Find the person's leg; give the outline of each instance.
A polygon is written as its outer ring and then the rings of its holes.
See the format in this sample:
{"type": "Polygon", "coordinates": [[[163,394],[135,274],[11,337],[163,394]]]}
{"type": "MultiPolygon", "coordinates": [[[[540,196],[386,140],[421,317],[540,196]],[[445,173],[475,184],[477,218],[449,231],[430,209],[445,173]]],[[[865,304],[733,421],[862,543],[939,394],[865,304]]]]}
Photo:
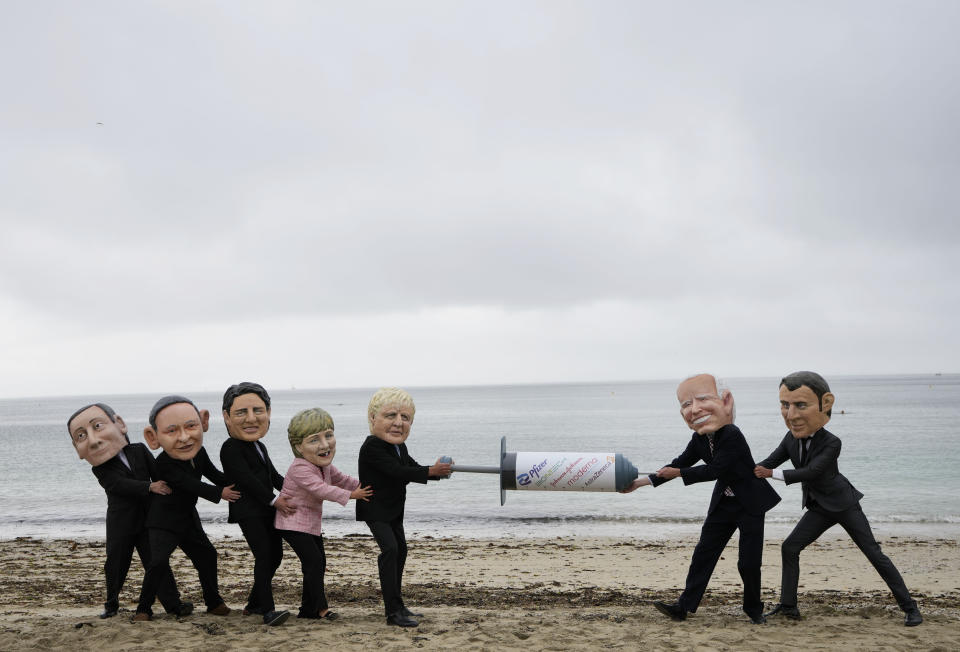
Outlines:
{"type": "Polygon", "coordinates": [[[788,607],[796,607],[799,576],[799,553],[836,522],[829,514],[817,508],[812,508],[807,510],[788,537],[784,541],[781,546],[782,566],[781,597],[781,604],[788,607]]]}
{"type": "Polygon", "coordinates": [[[402,545],[402,560],[406,558],[406,548],[405,541],[398,541],[393,524],[380,521],[367,521],[368,526],[381,551],[378,557],[378,567],[379,577],[386,615],[389,616],[400,611],[403,607],[399,579],[402,572],[402,566],[400,562],[402,545]]]}
{"type": "Polygon", "coordinates": [[[181,535],[180,547],[191,561],[197,571],[202,590],[204,600],[208,611],[226,603],[219,593],[217,570],[217,552],[202,529],[193,526],[181,535]]]}
{"type": "Polygon", "coordinates": [[[254,557],[254,580],[245,609],[248,613],[265,614],[276,609],[272,591],[272,580],[282,558],[282,541],[274,526],[271,519],[255,517],[242,520],[238,523],[254,557]]]}
{"type": "Polygon", "coordinates": [[[319,555],[318,574],[316,581],[315,589],[319,595],[318,606],[320,614],[324,614],[329,611],[329,607],[325,593],[324,579],[325,579],[326,560],[323,540],[322,536],[313,535],[313,538],[319,555]]]}
{"type": "Polygon", "coordinates": [[[398,595],[400,599],[401,608],[405,607],[402,596],[402,579],[408,552],[408,548],[405,536],[402,519],[398,518],[390,523],[397,543],[397,571],[396,584],[398,595]]]}
{"type": "Polygon", "coordinates": [[[763,604],[760,598],[761,594],[761,572],[764,537],[764,515],[751,515],[741,510],[738,523],[739,535],[738,568],[743,584],[743,609],[752,619],[761,619],[763,608],[763,604]]]}
{"type": "Polygon", "coordinates": [[[325,569],[325,559],[320,549],[319,551],[314,537],[307,533],[288,530],[279,530],[280,534],[288,543],[300,559],[303,578],[303,586],[300,610],[298,614],[298,618],[317,618],[321,610],[326,608],[325,598],[323,598],[323,573],[325,569]]]}
{"type": "Polygon", "coordinates": [[[104,571],[106,583],[106,599],[104,605],[104,612],[101,617],[107,617],[116,613],[119,608],[119,595],[128,573],[136,540],[136,537],[121,531],[121,528],[107,527],[106,558],[104,566],[104,571]]]}
{"type": "Polygon", "coordinates": [[[169,563],[170,556],[179,543],[179,536],[174,532],[157,528],[148,528],[148,535],[150,548],[149,561],[146,565],[143,582],[136,613],[152,614],[152,605],[156,597],[160,585],[166,575],[172,573],[169,563]]]}
{"type": "MultiPolygon", "coordinates": [[[[701,530],[701,535],[693,553],[685,584],[685,588],[678,601],[679,606],[686,612],[696,612],[717,562],[737,525],[732,505],[726,505],[734,499],[722,499],[713,513],[707,516],[701,530]]],[[[738,504],[735,509],[740,510],[738,504]]]]}
{"type": "Polygon", "coordinates": [[[838,521],[861,551],[875,568],[890,589],[901,609],[907,611],[917,606],[910,594],[901,575],[891,560],[882,552],[880,544],[876,541],[868,521],[859,504],[839,514],[838,521]]]}
{"type": "MultiPolygon", "coordinates": [[[[182,602],[172,571],[168,571],[159,581],[157,592],[157,596],[167,613],[180,615],[182,602]]],[[[144,569],[148,568],[151,557],[149,530],[145,528],[137,535],[135,546],[144,569]]]]}

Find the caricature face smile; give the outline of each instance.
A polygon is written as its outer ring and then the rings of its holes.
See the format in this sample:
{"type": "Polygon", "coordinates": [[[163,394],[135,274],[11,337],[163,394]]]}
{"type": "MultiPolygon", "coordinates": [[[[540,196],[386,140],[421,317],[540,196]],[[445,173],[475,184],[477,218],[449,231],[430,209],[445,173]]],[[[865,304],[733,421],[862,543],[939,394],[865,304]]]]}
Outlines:
{"type": "Polygon", "coordinates": [[[203,438],[203,420],[194,407],[187,403],[176,403],[161,410],[156,416],[156,434],[159,445],[171,458],[184,461],[193,459],[202,446],[203,438]]]}
{"type": "Polygon", "coordinates": [[[262,399],[256,393],[246,393],[235,398],[229,410],[223,410],[223,418],[231,437],[245,441],[255,441],[262,438],[268,430],[270,425],[270,410],[262,399]]]}
{"type": "Polygon", "coordinates": [[[397,405],[384,405],[371,421],[371,434],[389,443],[398,445],[404,443],[409,435],[413,419],[413,413],[410,408],[397,405]]]}
{"type": "Polygon", "coordinates": [[[296,450],[302,455],[305,460],[319,467],[329,466],[334,458],[336,447],[336,441],[334,431],[331,429],[306,436],[301,443],[295,446],[296,450]]]}
{"type": "Polygon", "coordinates": [[[681,415],[690,429],[701,434],[709,434],[715,432],[725,425],[732,423],[732,397],[728,392],[719,397],[715,379],[708,375],[699,375],[684,381],[678,386],[677,395],[681,410],[681,415]]]}

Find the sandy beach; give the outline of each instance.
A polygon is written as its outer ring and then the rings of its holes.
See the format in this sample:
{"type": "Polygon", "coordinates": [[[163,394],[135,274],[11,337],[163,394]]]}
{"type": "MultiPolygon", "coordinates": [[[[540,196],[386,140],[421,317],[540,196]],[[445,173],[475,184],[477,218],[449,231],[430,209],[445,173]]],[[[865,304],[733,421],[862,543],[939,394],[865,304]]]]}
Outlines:
{"type": "MultiPolygon", "coordinates": [[[[240,612],[252,578],[252,557],[241,538],[219,539],[221,593],[235,611],[223,618],[204,613],[195,571],[179,550],[173,557],[174,570],[184,598],[197,604],[197,613],[182,619],[165,615],[157,603],[157,617],[150,623],[131,623],[142,571],[136,558],[124,589],[120,615],[108,620],[97,619],[103,602],[103,542],[23,539],[0,541],[0,650],[202,650],[206,652],[296,648],[329,644],[339,650],[404,649],[592,650],[602,648],[701,650],[773,649],[960,650],[960,545],[953,539],[884,538],[882,543],[920,604],[926,622],[917,628],[904,628],[901,614],[881,579],[849,540],[835,536],[815,543],[801,557],[800,607],[806,618],[798,623],[771,618],[767,626],[752,626],[741,611],[735,539],[724,554],[699,611],[682,624],[668,621],[649,604],[653,599],[672,600],[679,594],[695,539],[661,542],[620,539],[563,540],[500,539],[492,540],[422,538],[411,542],[404,593],[407,603],[423,615],[420,627],[405,630],[385,625],[376,576],[376,545],[368,536],[327,539],[327,595],[340,620],[316,622],[291,619],[279,627],[265,628],[257,617],[243,617],[240,612]]],[[[278,608],[297,609],[301,577],[297,557],[288,548],[274,585],[278,608]]],[[[764,553],[764,600],[776,602],[779,591],[779,541],[769,540],[764,553]]]]}

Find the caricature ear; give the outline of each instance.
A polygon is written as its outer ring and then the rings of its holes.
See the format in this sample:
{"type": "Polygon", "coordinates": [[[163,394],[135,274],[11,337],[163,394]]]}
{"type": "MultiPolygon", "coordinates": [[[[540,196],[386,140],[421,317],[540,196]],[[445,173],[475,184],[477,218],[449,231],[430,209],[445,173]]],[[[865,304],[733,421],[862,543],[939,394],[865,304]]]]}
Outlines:
{"type": "Polygon", "coordinates": [[[144,439],[151,450],[156,450],[160,448],[158,437],[156,432],[153,427],[148,427],[144,429],[144,439]]]}
{"type": "Polygon", "coordinates": [[[119,415],[115,415],[114,420],[122,434],[127,435],[128,430],[127,426],[124,421],[119,415]]]}
{"type": "Polygon", "coordinates": [[[208,432],[210,414],[208,410],[204,409],[199,412],[199,414],[201,421],[203,432],[208,432]]]}
{"type": "Polygon", "coordinates": [[[826,413],[832,409],[834,402],[835,397],[832,393],[828,392],[823,395],[822,400],[822,411],[826,413]]]}

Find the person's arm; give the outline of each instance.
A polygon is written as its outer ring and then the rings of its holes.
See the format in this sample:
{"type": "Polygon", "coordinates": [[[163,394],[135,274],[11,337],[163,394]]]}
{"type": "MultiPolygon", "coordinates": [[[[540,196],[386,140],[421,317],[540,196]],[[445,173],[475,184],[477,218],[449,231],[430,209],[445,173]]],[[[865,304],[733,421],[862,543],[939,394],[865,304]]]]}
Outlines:
{"type": "Polygon", "coordinates": [[[821,445],[806,465],[799,468],[783,471],[784,483],[789,484],[805,481],[815,481],[829,469],[834,468],[841,451],[841,440],[835,437],[821,445]]]}
{"type": "MultiPolygon", "coordinates": [[[[219,503],[224,496],[224,485],[212,485],[204,482],[188,470],[191,462],[168,459],[158,463],[158,470],[175,492],[182,492],[188,494],[192,494],[214,503],[219,503]]],[[[226,478],[211,463],[204,449],[202,447],[193,460],[193,462],[201,475],[216,482],[223,481],[225,484],[226,478]]]]}
{"type": "Polygon", "coordinates": [[[619,492],[625,494],[630,493],[643,486],[652,486],[651,476],[641,476],[632,482],[629,486],[619,492]]]}
{"type": "Polygon", "coordinates": [[[138,480],[130,477],[124,472],[116,467],[111,460],[102,464],[91,468],[99,483],[108,493],[131,497],[141,497],[146,495],[149,491],[151,483],[149,480],[138,480]]]}
{"type": "MultiPolygon", "coordinates": [[[[364,446],[361,451],[366,463],[373,467],[379,472],[394,479],[406,482],[417,482],[425,485],[429,476],[429,467],[418,465],[411,465],[405,464],[392,445],[387,446],[379,445],[364,446]]],[[[408,459],[413,460],[408,455],[408,459]]]]}
{"type": "Polygon", "coordinates": [[[744,456],[750,456],[746,440],[738,428],[730,427],[725,430],[722,437],[715,440],[714,454],[711,461],[701,465],[681,469],[681,476],[685,485],[716,480],[722,476],[728,476],[732,475],[737,464],[744,456]]]}
{"type": "Polygon", "coordinates": [[[331,464],[329,467],[330,471],[331,483],[339,487],[347,490],[351,492],[359,487],[360,483],[358,479],[348,474],[342,472],[331,464]]]}
{"type": "Polygon", "coordinates": [[[287,479],[292,482],[300,489],[316,500],[326,500],[340,503],[345,506],[350,499],[351,490],[356,488],[347,489],[325,481],[319,469],[307,464],[293,464],[288,471],[287,479]]]}
{"type": "MultiPolygon", "coordinates": [[[[249,459],[244,450],[245,446],[231,443],[235,441],[231,439],[224,442],[220,452],[220,457],[223,468],[223,475],[226,481],[223,486],[230,484],[238,485],[244,495],[264,505],[272,506],[276,498],[272,490],[265,487],[254,477],[255,469],[249,464],[249,459]]],[[[258,451],[253,451],[254,455],[259,455],[258,451]]]]}
{"type": "Polygon", "coordinates": [[[653,486],[656,487],[676,477],[680,477],[683,470],[693,465],[702,459],[697,449],[695,438],[701,436],[694,433],[683,452],[672,461],[655,474],[648,475],[648,478],[653,486]]]}

